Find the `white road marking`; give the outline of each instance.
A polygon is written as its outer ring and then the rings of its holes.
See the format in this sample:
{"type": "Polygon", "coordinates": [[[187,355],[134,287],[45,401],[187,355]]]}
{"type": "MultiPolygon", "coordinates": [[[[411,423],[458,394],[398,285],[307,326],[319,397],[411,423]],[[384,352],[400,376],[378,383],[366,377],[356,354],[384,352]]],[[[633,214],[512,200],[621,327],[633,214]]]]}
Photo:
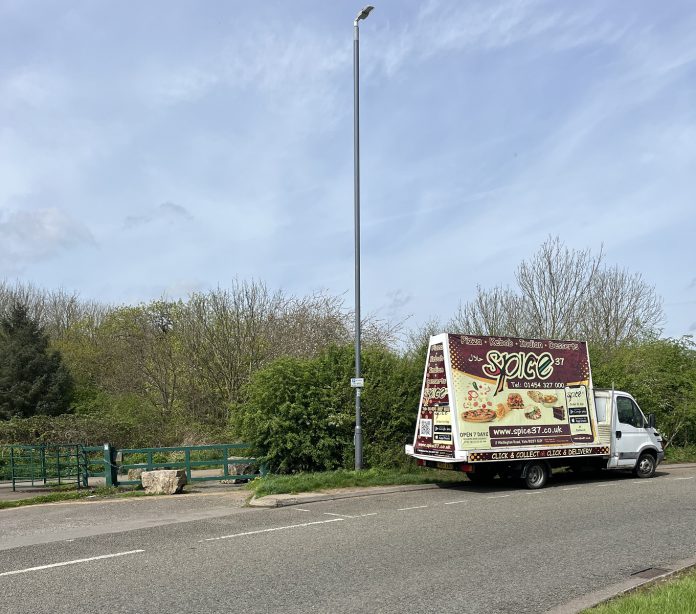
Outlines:
{"type": "Polygon", "coordinates": [[[444,505],[450,505],[455,504],[466,503],[469,501],[467,500],[459,500],[457,501],[445,502],[444,505]]]}
{"type": "Polygon", "coordinates": [[[62,562],[38,566],[34,567],[11,571],[0,573],[0,577],[25,573],[58,567],[71,565],[98,560],[107,559],[145,552],[143,549],[122,552],[85,558],[62,562]]]}
{"type": "Polygon", "coordinates": [[[377,515],[377,513],[369,513],[354,515],[341,514],[333,513],[326,513],[325,511],[324,515],[336,516],[336,517],[353,519],[358,518],[377,515]]]}
{"type": "Polygon", "coordinates": [[[578,489],[581,487],[577,486],[579,487],[574,487],[562,488],[563,491],[569,491],[578,489]]]}
{"type": "Polygon", "coordinates": [[[506,494],[504,495],[488,496],[487,499],[494,499],[503,498],[511,496],[510,494],[506,494]]]}
{"type": "Polygon", "coordinates": [[[527,492],[526,492],[522,494],[529,495],[533,495],[544,494],[544,491],[536,490],[535,491],[527,492]]]}
{"type": "Polygon", "coordinates": [[[293,508],[297,510],[298,511],[307,512],[311,511],[303,508],[293,508]]]}
{"type": "Polygon", "coordinates": [[[265,529],[234,534],[200,540],[201,542],[227,539],[235,537],[251,535],[272,532],[315,525],[335,522],[344,520],[344,518],[333,518],[331,519],[284,526],[265,529]]]}
{"type": "Polygon", "coordinates": [[[429,507],[427,505],[423,505],[421,506],[416,506],[404,508],[398,508],[397,511],[406,511],[416,509],[421,509],[429,507]]]}
{"type": "Polygon", "coordinates": [[[692,477],[685,477],[673,478],[676,480],[687,480],[694,479],[694,476],[690,476],[692,477]]]}

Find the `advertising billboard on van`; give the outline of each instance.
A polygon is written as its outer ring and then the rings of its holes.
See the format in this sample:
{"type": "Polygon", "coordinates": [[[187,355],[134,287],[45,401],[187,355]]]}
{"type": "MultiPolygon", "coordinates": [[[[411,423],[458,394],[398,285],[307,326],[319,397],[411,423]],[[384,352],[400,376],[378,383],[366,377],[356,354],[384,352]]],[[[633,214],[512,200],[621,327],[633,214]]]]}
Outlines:
{"type": "MultiPolygon", "coordinates": [[[[501,451],[531,447],[567,447],[592,445],[598,441],[595,419],[588,352],[585,342],[529,339],[510,337],[459,335],[450,334],[436,337],[429,350],[414,449],[416,453],[440,456],[453,456],[454,450],[501,451]]],[[[489,460],[488,454],[482,454],[480,460],[489,460]]],[[[501,453],[496,458],[508,456],[501,453]]]]}

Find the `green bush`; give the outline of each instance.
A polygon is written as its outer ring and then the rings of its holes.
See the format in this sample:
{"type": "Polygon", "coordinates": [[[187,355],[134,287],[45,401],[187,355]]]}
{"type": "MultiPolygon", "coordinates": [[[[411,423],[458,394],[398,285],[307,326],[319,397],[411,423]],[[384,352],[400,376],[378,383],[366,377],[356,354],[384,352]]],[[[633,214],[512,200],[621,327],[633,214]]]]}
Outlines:
{"type": "MultiPolygon", "coordinates": [[[[254,374],[246,388],[246,401],[233,409],[231,423],[232,431],[236,437],[253,445],[257,455],[275,472],[321,471],[352,467],[354,462],[353,438],[355,407],[354,392],[348,384],[354,372],[354,353],[352,347],[333,347],[314,359],[282,358],[254,374]]],[[[366,381],[361,402],[365,466],[398,466],[404,463],[403,445],[410,440],[415,422],[423,365],[416,367],[411,359],[398,357],[384,348],[368,347],[362,352],[362,372],[366,381]]]]}
{"type": "Polygon", "coordinates": [[[696,441],[696,347],[690,337],[678,339],[655,339],[604,350],[591,348],[591,359],[594,386],[624,390],[634,396],[645,414],[655,413],[657,427],[671,445],[683,446],[696,441]]]}

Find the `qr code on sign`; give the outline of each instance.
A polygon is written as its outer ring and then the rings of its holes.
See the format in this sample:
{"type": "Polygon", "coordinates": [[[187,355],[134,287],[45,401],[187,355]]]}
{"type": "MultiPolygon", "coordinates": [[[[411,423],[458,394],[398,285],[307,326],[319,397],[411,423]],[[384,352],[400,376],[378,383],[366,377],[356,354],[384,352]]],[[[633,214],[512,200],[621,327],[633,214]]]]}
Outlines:
{"type": "Polygon", "coordinates": [[[432,419],[420,419],[420,437],[432,437],[432,419]]]}

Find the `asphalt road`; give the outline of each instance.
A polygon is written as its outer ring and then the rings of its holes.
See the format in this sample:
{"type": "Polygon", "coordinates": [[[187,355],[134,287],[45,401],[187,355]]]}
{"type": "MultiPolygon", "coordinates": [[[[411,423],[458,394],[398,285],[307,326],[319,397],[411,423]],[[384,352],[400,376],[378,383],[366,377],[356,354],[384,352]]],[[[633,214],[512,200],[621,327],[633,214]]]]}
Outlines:
{"type": "Polygon", "coordinates": [[[0,609],[1,613],[122,612],[136,613],[243,612],[542,612],[555,605],[622,580],[636,572],[693,556],[696,551],[696,469],[661,469],[657,477],[646,481],[616,475],[591,481],[561,476],[542,492],[503,487],[485,489],[469,485],[331,501],[274,509],[242,509],[238,497],[204,496],[82,504],[0,511],[0,609]],[[66,534],[40,527],[42,514],[51,528],[63,516],[68,518],[66,534]],[[132,517],[139,507],[148,524],[132,517]]]}

